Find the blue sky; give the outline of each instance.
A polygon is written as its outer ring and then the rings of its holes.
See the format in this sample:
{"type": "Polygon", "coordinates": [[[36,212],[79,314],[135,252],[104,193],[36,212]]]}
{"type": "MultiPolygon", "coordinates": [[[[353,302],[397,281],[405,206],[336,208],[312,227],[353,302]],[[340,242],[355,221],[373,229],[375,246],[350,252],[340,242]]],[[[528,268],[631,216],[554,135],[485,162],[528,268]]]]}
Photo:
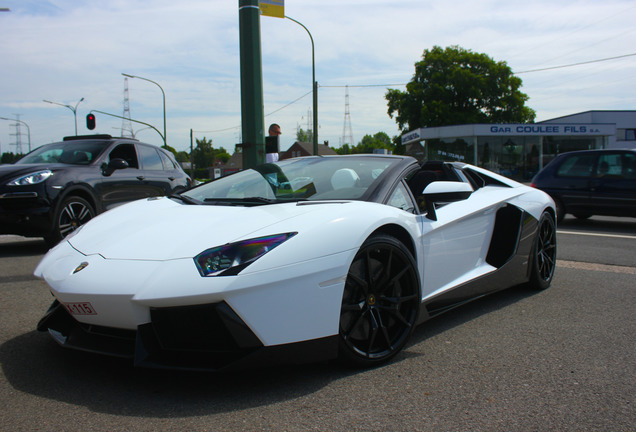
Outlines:
{"type": "MultiPolygon", "coordinates": [[[[230,150],[241,140],[238,0],[189,0],[178,2],[164,0],[88,2],[65,0],[0,0],[0,7],[9,7],[11,12],[0,12],[0,117],[19,118],[30,126],[32,147],[75,134],[72,110],[45,103],[44,99],[73,106],[83,97],[77,109],[79,134],[92,133],[85,128],[85,115],[93,109],[122,115],[124,99],[124,73],[145,77],[161,84],[166,94],[168,144],[181,151],[189,148],[191,128],[196,138],[209,137],[215,146],[230,150]]],[[[394,120],[387,115],[386,86],[403,89],[426,48],[457,45],[505,62],[516,72],[579,63],[636,53],[636,3],[630,0],[584,1],[480,1],[454,0],[435,2],[423,0],[361,1],[323,0],[316,2],[285,0],[285,14],[305,24],[312,34],[316,45],[316,78],[319,84],[319,141],[327,140],[336,148],[342,141],[345,107],[345,85],[349,86],[350,116],[355,143],[365,135],[382,131],[392,136],[399,133],[394,120]]],[[[636,109],[636,55],[572,67],[519,74],[531,108],[536,109],[538,121],[587,110],[636,109]]],[[[286,150],[294,141],[297,128],[311,124],[311,46],[307,32],[291,20],[261,17],[265,125],[276,121],[282,126],[281,149],[286,150]]],[[[131,117],[164,129],[160,88],[141,79],[128,79],[131,117]]],[[[0,152],[15,151],[15,122],[0,120],[0,152]]],[[[97,133],[121,134],[122,120],[97,114],[97,133]]],[[[157,132],[132,124],[139,140],[161,145],[157,132]]],[[[26,150],[27,136],[23,127],[22,145],[26,150]]]]}

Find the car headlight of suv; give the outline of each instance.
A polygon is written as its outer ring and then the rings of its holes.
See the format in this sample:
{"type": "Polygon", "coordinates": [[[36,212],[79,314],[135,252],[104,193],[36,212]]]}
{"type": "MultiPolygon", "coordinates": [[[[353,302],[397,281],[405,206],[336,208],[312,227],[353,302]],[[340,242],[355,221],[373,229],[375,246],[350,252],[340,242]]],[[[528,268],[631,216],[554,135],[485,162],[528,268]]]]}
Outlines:
{"type": "Polygon", "coordinates": [[[14,179],[7,184],[7,186],[20,186],[36,184],[43,182],[53,175],[52,171],[47,169],[31,173],[14,179]]]}
{"type": "Polygon", "coordinates": [[[203,277],[212,276],[227,276],[236,275],[245,268],[258,259],[293,236],[298,232],[292,232],[290,233],[277,234],[251,239],[245,240],[208,249],[197,255],[194,260],[198,270],[203,277]]]}

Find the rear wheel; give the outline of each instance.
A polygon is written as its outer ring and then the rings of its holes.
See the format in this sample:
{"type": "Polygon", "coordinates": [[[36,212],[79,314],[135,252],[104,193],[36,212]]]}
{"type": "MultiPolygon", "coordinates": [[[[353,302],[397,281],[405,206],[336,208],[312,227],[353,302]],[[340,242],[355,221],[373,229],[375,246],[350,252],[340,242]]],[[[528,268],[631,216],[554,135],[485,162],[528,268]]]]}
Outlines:
{"type": "Polygon", "coordinates": [[[542,290],[549,287],[553,278],[556,265],[557,244],[556,235],[556,225],[553,217],[549,212],[544,212],[540,219],[538,226],[538,230],[533,250],[531,274],[529,284],[531,288],[538,290],[542,290]]]}
{"type": "Polygon", "coordinates": [[[389,360],[404,347],[416,324],[421,301],[419,280],[414,259],[406,247],[392,236],[376,235],[369,238],[357,253],[349,270],[344,289],[340,319],[340,358],[347,363],[359,366],[372,366],[389,360]]]}
{"type": "Polygon", "coordinates": [[[87,222],[95,216],[95,211],[90,203],[82,198],[73,196],[64,199],[57,211],[54,220],[54,224],[51,232],[45,239],[50,247],[56,244],[61,240],[79,227],[87,222]]]}
{"type": "Polygon", "coordinates": [[[554,198],[556,209],[556,219],[558,223],[562,222],[564,218],[566,213],[565,211],[565,207],[562,201],[557,198],[554,198]]]}

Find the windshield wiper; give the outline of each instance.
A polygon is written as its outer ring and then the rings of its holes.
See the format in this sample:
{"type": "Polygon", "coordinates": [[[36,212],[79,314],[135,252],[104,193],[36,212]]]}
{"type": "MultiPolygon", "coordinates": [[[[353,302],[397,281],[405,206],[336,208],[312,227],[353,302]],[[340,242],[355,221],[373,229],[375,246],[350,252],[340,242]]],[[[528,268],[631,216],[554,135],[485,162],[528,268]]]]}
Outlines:
{"type": "Polygon", "coordinates": [[[201,202],[190,197],[184,195],[176,194],[172,194],[168,196],[170,197],[169,198],[177,199],[182,201],[187,204],[195,205],[199,205],[202,203],[201,202]]]}
{"type": "Polygon", "coordinates": [[[286,203],[298,201],[304,201],[304,198],[284,199],[278,199],[255,196],[251,197],[239,198],[205,198],[203,202],[207,204],[218,205],[236,205],[251,206],[273,204],[286,203]]]}

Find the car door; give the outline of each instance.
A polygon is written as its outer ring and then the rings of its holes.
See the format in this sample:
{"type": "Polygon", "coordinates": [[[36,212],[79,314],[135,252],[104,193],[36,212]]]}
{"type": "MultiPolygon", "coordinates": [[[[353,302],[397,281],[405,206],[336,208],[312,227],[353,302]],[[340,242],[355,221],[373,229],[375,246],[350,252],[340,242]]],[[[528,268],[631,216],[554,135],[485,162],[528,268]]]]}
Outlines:
{"type": "Polygon", "coordinates": [[[636,217],[636,152],[605,152],[599,155],[594,177],[590,180],[590,208],[592,214],[600,214],[636,217]]]}
{"type": "Polygon", "coordinates": [[[102,176],[99,194],[102,201],[103,209],[107,210],[121,204],[150,196],[154,196],[153,191],[144,180],[143,172],[140,168],[139,159],[136,148],[135,143],[120,143],[110,151],[105,160],[106,164],[114,159],[124,159],[127,163],[129,167],[122,169],[118,169],[107,175],[102,176]]]}
{"type": "Polygon", "coordinates": [[[160,150],[154,147],[148,145],[138,144],[137,146],[141,164],[142,170],[143,183],[145,184],[152,196],[163,196],[171,194],[175,188],[177,178],[173,170],[167,169],[162,159],[160,150]]]}
{"type": "Polygon", "coordinates": [[[579,153],[574,153],[566,157],[556,170],[554,179],[548,187],[550,194],[562,201],[568,213],[577,213],[589,211],[588,209],[592,204],[590,194],[590,188],[597,159],[597,153],[592,153],[583,152],[579,153]]]}
{"type": "MultiPolygon", "coordinates": [[[[435,211],[436,217],[431,219],[424,209],[420,208],[421,214],[417,216],[421,229],[419,264],[419,269],[423,277],[422,292],[423,298],[431,298],[452,288],[478,278],[495,270],[493,266],[489,265],[486,261],[498,210],[505,206],[507,201],[519,195],[521,190],[503,185],[490,185],[477,188],[468,198],[439,205],[435,211]]],[[[467,176],[456,170],[456,180],[463,179],[468,182],[467,176]]],[[[417,190],[425,188],[430,179],[417,186],[417,190]]],[[[461,294],[470,297],[480,294],[472,291],[461,294]]],[[[413,190],[412,181],[408,183],[414,196],[419,192],[413,190]]],[[[421,205],[422,199],[415,199],[421,205]]],[[[484,293],[490,288],[484,286],[484,293]]],[[[433,181],[440,181],[439,177],[433,181]]]]}

